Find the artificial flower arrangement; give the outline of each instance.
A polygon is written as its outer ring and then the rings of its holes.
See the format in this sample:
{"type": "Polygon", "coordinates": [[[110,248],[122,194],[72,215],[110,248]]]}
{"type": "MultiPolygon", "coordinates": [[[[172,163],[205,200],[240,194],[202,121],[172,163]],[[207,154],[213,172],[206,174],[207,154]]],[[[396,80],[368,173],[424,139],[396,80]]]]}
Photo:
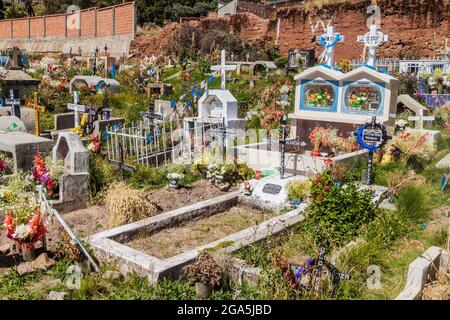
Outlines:
{"type": "Polygon", "coordinates": [[[367,93],[363,92],[362,92],[358,94],[353,93],[350,98],[352,107],[357,109],[361,109],[365,104],[367,100],[367,93]]]}
{"type": "Polygon", "coordinates": [[[20,247],[24,255],[24,259],[31,260],[34,258],[34,253],[35,243],[43,238],[46,234],[46,230],[39,206],[35,201],[30,201],[27,199],[23,199],[7,211],[4,222],[4,226],[7,232],[7,237],[17,243],[20,247]]]}
{"type": "Polygon", "coordinates": [[[331,96],[328,91],[329,90],[321,90],[321,91],[317,93],[313,92],[309,93],[307,99],[307,103],[308,105],[319,106],[327,106],[331,104],[332,97],[331,96]]]}
{"type": "Polygon", "coordinates": [[[389,163],[393,158],[397,158],[401,160],[405,165],[413,156],[419,158],[423,160],[431,160],[435,152],[435,146],[429,142],[428,135],[427,133],[413,132],[406,131],[402,131],[397,133],[395,137],[386,144],[386,148],[387,152],[383,158],[382,161],[383,164],[389,163]]]}
{"type": "Polygon", "coordinates": [[[265,128],[270,131],[271,130],[279,126],[280,123],[285,113],[283,110],[279,110],[276,106],[276,102],[274,101],[273,105],[270,107],[262,110],[262,116],[260,122],[262,127],[265,128]]]}
{"type": "Polygon", "coordinates": [[[435,116],[443,121],[448,129],[450,130],[450,103],[448,100],[445,105],[441,107],[435,112],[435,116]]]}
{"type": "Polygon", "coordinates": [[[92,153],[97,154],[101,149],[101,141],[98,135],[96,135],[91,138],[91,141],[87,148],[88,150],[94,152],[92,153]]]}
{"type": "Polygon", "coordinates": [[[35,182],[44,186],[47,192],[47,196],[50,198],[54,197],[59,185],[59,180],[64,172],[64,163],[61,161],[54,161],[50,156],[46,158],[42,157],[38,152],[34,157],[34,165],[31,174],[35,182]]]}
{"type": "Polygon", "coordinates": [[[320,151],[321,147],[325,147],[330,145],[329,142],[329,130],[331,129],[320,127],[315,127],[313,131],[310,133],[309,137],[310,141],[314,144],[313,150],[311,153],[312,156],[319,156],[321,155],[320,151]]]}
{"type": "Polygon", "coordinates": [[[355,136],[344,137],[338,134],[338,130],[335,128],[328,130],[328,141],[329,146],[336,154],[341,153],[347,153],[356,151],[360,148],[359,147],[355,136]]]}
{"type": "Polygon", "coordinates": [[[12,174],[14,164],[12,159],[1,153],[0,154],[0,176],[5,175],[12,174]]]}
{"type": "Polygon", "coordinates": [[[243,185],[243,191],[244,195],[249,196],[252,194],[254,188],[250,182],[249,181],[245,181],[243,185]]]}

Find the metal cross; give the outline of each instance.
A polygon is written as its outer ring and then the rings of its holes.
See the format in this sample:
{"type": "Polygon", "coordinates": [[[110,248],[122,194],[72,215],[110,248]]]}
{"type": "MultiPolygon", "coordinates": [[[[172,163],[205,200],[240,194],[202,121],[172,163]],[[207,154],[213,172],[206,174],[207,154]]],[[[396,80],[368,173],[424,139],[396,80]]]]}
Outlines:
{"type": "Polygon", "coordinates": [[[221,88],[222,90],[226,90],[226,70],[236,70],[237,66],[235,65],[226,65],[226,51],[223,49],[222,48],[221,55],[221,65],[216,65],[211,67],[211,70],[216,71],[220,71],[221,75],[221,88]]]}
{"type": "Polygon", "coordinates": [[[324,61],[329,67],[333,67],[334,47],[336,44],[344,41],[344,37],[339,33],[335,32],[334,26],[328,26],[326,33],[316,37],[316,42],[323,46],[324,46],[324,50],[319,58],[320,61],[324,61]]]}
{"type": "Polygon", "coordinates": [[[367,65],[374,67],[376,67],[376,51],[379,46],[385,42],[389,40],[389,36],[384,34],[380,31],[378,31],[378,26],[374,24],[370,26],[370,31],[363,36],[358,36],[357,41],[361,43],[364,43],[365,47],[364,48],[363,55],[364,61],[366,58],[366,47],[369,50],[368,55],[367,65]]]}
{"type": "Polygon", "coordinates": [[[38,101],[39,101],[37,91],[36,93],[35,91],[34,96],[32,101],[26,101],[26,107],[33,109],[35,112],[35,134],[36,136],[40,136],[40,116],[39,118],[40,113],[45,113],[46,110],[45,107],[41,106],[39,106],[38,101]]]}
{"type": "Polygon", "coordinates": [[[78,127],[80,124],[79,112],[86,112],[86,107],[83,105],[79,104],[79,94],[76,90],[73,94],[73,103],[69,103],[68,105],[68,109],[72,111],[74,111],[74,128],[78,127]]]}
{"type": "Polygon", "coordinates": [[[20,99],[15,99],[13,89],[10,89],[10,98],[8,99],[6,99],[6,101],[5,105],[10,106],[11,106],[11,112],[12,116],[17,116],[15,117],[21,118],[20,107],[20,99]]]}

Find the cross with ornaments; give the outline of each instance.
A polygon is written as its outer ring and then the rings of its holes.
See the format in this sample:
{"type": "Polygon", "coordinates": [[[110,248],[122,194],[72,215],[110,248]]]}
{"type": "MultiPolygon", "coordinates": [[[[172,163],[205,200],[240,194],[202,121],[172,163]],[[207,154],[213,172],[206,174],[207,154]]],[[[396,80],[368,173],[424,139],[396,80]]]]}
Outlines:
{"type": "Polygon", "coordinates": [[[10,89],[10,98],[6,100],[5,106],[6,105],[11,107],[11,115],[19,118],[21,117],[20,108],[20,103],[21,105],[20,99],[16,99],[14,96],[14,92],[13,89],[10,89]]]}
{"type": "Polygon", "coordinates": [[[334,26],[328,26],[326,33],[316,37],[316,42],[322,46],[324,50],[319,57],[319,61],[323,62],[330,67],[333,67],[334,47],[339,43],[344,42],[344,36],[339,33],[335,32],[334,26]]]}
{"type": "Polygon", "coordinates": [[[221,55],[221,65],[216,65],[211,67],[211,70],[214,71],[220,71],[221,75],[221,88],[222,90],[226,90],[226,70],[236,70],[237,66],[235,65],[226,65],[226,51],[223,49],[222,48],[221,55]]]}
{"type": "Polygon", "coordinates": [[[72,111],[74,111],[74,128],[77,128],[80,124],[79,112],[83,112],[82,113],[86,112],[86,107],[83,105],[79,104],[79,94],[76,90],[73,94],[73,103],[69,103],[68,105],[68,109],[72,111]]]}
{"type": "Polygon", "coordinates": [[[35,134],[36,136],[40,136],[40,113],[45,113],[46,110],[45,107],[39,105],[38,101],[39,101],[37,92],[35,92],[32,100],[27,100],[26,103],[26,107],[33,109],[35,112],[35,134]]]}
{"type": "Polygon", "coordinates": [[[371,24],[369,32],[362,36],[358,36],[357,41],[364,44],[363,59],[366,60],[366,51],[368,48],[368,56],[367,65],[372,67],[376,67],[376,52],[377,48],[385,42],[389,40],[389,36],[384,34],[378,30],[378,26],[375,24],[371,24]]]}

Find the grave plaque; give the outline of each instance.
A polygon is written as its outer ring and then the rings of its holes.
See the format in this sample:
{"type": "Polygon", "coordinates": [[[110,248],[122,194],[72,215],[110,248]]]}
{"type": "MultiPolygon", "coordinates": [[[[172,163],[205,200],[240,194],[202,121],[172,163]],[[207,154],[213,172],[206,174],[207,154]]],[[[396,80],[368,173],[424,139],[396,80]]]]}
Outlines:
{"type": "Polygon", "coordinates": [[[268,183],[263,188],[263,193],[267,193],[269,194],[276,195],[280,193],[282,189],[282,186],[274,184],[268,183]]]}

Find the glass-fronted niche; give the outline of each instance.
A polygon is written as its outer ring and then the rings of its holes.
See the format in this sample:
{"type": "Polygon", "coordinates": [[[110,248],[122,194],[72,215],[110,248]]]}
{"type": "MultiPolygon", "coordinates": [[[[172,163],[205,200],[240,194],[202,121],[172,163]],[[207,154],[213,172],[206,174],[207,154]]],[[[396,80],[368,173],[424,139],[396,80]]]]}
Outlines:
{"type": "Polygon", "coordinates": [[[335,90],[335,85],[331,83],[323,81],[312,81],[303,85],[303,89],[302,102],[301,109],[312,110],[332,111],[336,111],[337,90],[335,90]]]}
{"type": "Polygon", "coordinates": [[[347,86],[344,92],[344,110],[347,112],[355,113],[372,114],[376,114],[380,108],[383,102],[383,95],[382,91],[383,87],[379,85],[370,83],[354,83],[347,86]]]}

